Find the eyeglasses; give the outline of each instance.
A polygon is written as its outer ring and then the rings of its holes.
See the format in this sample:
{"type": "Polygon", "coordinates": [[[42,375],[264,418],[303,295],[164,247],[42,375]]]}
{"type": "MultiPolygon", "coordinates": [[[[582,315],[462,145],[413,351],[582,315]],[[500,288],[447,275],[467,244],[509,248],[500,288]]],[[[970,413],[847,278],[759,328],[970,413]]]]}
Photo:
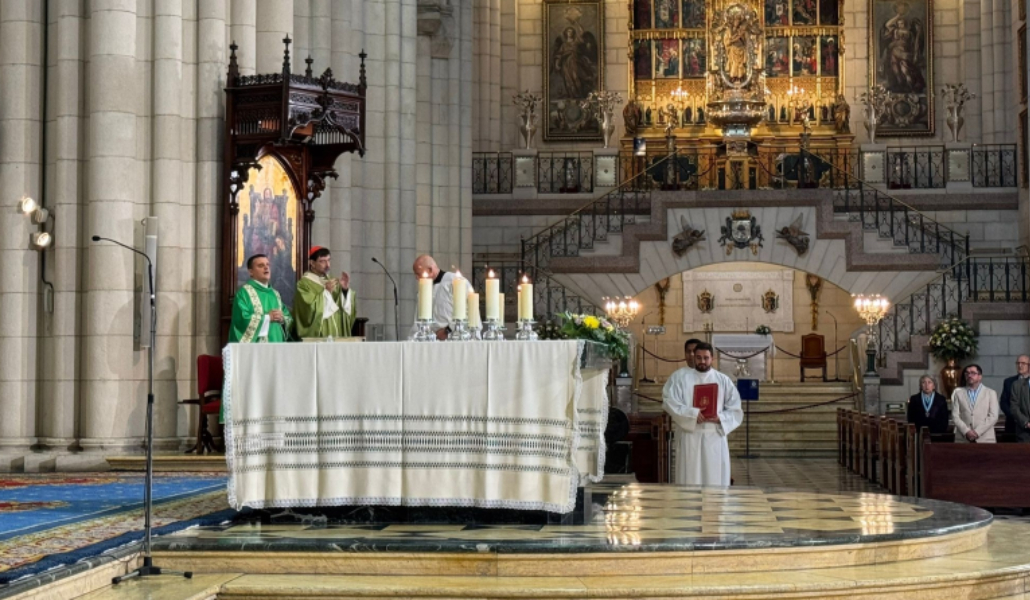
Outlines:
{"type": "Polygon", "coordinates": [[[1016,364],[1017,366],[1026,365],[1030,365],[1030,362],[1022,361],[1017,361],[1016,364]]]}

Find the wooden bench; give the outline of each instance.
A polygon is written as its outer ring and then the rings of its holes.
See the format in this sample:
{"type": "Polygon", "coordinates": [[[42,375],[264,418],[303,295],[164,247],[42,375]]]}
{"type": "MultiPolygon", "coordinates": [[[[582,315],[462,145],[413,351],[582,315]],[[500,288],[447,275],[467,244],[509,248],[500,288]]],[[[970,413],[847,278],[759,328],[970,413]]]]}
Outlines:
{"type": "Polygon", "coordinates": [[[985,507],[1030,508],[1030,448],[1030,444],[976,444],[931,442],[928,435],[922,438],[919,475],[922,489],[919,496],[985,507]]]}

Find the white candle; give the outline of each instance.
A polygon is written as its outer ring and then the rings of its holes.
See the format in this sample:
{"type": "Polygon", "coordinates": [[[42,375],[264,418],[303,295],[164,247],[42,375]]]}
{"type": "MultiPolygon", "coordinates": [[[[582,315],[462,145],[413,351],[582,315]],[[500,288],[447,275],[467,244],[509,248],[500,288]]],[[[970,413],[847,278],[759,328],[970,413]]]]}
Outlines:
{"type": "Polygon", "coordinates": [[[522,286],[518,284],[517,288],[516,311],[516,321],[522,320],[522,286]]]}
{"type": "Polygon", "coordinates": [[[472,328],[476,328],[481,327],[481,320],[479,302],[480,295],[475,292],[469,293],[467,298],[469,327],[472,328]]]}
{"type": "Polygon", "coordinates": [[[423,276],[419,279],[418,296],[418,319],[423,320],[432,320],[433,281],[427,272],[423,272],[423,276]]]}
{"type": "Polygon", "coordinates": [[[453,310],[452,318],[455,320],[463,320],[467,319],[467,281],[458,271],[455,278],[452,282],[453,310]]]}
{"type": "Polygon", "coordinates": [[[489,320],[493,319],[495,320],[499,318],[499,279],[497,279],[494,272],[491,269],[485,282],[486,306],[486,318],[489,320]]]}
{"type": "Polygon", "coordinates": [[[528,277],[524,275],[522,279],[521,290],[519,301],[519,319],[525,321],[531,321],[533,318],[533,284],[529,282],[528,277]]]}
{"type": "Polygon", "coordinates": [[[498,297],[498,304],[499,308],[498,319],[501,324],[505,324],[505,294],[499,292],[498,297]]]}

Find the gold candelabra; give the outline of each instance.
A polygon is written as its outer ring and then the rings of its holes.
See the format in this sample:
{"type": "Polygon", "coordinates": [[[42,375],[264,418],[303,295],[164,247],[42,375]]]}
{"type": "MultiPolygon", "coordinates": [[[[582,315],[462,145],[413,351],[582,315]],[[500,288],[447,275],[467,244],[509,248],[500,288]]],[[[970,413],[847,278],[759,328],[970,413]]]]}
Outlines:
{"type": "Polygon", "coordinates": [[[876,326],[885,316],[890,306],[889,300],[885,297],[876,294],[872,295],[860,295],[854,295],[854,305],[857,312],[866,322],[868,330],[868,340],[866,352],[867,356],[867,367],[866,376],[876,377],[875,360],[877,349],[877,335],[876,326]]]}
{"type": "Polygon", "coordinates": [[[636,300],[629,297],[621,298],[612,298],[604,297],[604,306],[608,319],[615,323],[620,329],[625,329],[629,324],[639,313],[641,306],[636,300]]]}

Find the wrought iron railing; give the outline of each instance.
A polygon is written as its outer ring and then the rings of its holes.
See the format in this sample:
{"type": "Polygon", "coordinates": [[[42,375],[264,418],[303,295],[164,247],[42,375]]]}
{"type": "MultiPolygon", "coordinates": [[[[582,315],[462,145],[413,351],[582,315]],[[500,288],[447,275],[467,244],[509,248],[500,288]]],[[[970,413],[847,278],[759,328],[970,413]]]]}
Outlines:
{"type": "Polygon", "coordinates": [[[971,256],[944,270],[940,277],[906,299],[893,305],[878,327],[881,355],[891,351],[911,351],[912,337],[918,335],[928,336],[939,321],[949,316],[963,317],[963,306],[969,303],[1030,302],[1030,261],[1025,257],[991,257],[971,256]]]}
{"type": "Polygon", "coordinates": [[[888,189],[922,189],[945,188],[947,179],[946,174],[945,146],[922,146],[920,147],[888,147],[886,153],[886,175],[888,189]]]}
{"type": "Polygon", "coordinates": [[[511,194],[513,189],[513,157],[511,152],[474,152],[472,160],[473,187],[472,194],[511,194]]]}
{"type": "Polygon", "coordinates": [[[632,180],[646,171],[651,178],[650,184],[657,189],[670,190],[682,190],[717,189],[716,172],[713,168],[716,164],[720,147],[682,148],[676,151],[676,156],[666,163],[666,167],[661,169],[651,169],[656,163],[665,161],[669,154],[667,149],[650,149],[644,152],[620,152],[618,159],[618,181],[620,185],[632,180]]]}
{"type": "Polygon", "coordinates": [[[594,184],[593,161],[593,152],[540,152],[537,156],[537,193],[553,194],[564,193],[592,193],[594,184]]]}
{"type": "Polygon", "coordinates": [[[974,187],[1016,187],[1018,183],[1018,153],[1016,144],[994,144],[992,145],[974,145],[971,154],[970,176],[974,187]]]}
{"type": "MultiPolygon", "coordinates": [[[[532,277],[534,285],[534,318],[538,321],[544,321],[559,313],[570,312],[577,314],[592,314],[600,317],[605,311],[580,295],[574,292],[539,269],[534,269],[532,277]]],[[[500,291],[505,294],[506,314],[510,317],[515,315],[516,292],[520,279],[527,270],[518,261],[505,261],[503,262],[477,262],[473,265],[472,274],[473,289],[483,291],[485,279],[489,270],[493,270],[500,280],[500,291]]]]}
{"type": "Polygon", "coordinates": [[[673,153],[647,166],[633,177],[600,198],[581,207],[566,217],[529,238],[524,238],[521,243],[521,260],[531,274],[539,269],[548,272],[551,258],[560,257],[576,257],[583,250],[592,249],[596,243],[606,241],[609,234],[622,232],[626,225],[634,224],[638,216],[651,214],[651,191],[664,185],[664,181],[674,181],[677,176],[675,159],[679,154],[673,153]],[[660,173],[663,177],[655,177],[660,173]]]}
{"type": "Polygon", "coordinates": [[[848,187],[856,178],[852,175],[858,172],[858,164],[859,154],[850,148],[824,148],[818,150],[818,158],[803,153],[800,145],[775,145],[750,143],[748,152],[753,155],[758,166],[757,179],[757,189],[768,189],[824,188],[837,189],[848,187]]]}
{"type": "Polygon", "coordinates": [[[860,222],[864,230],[877,232],[881,238],[892,239],[895,246],[908,248],[910,254],[934,254],[939,256],[940,266],[945,267],[957,263],[969,254],[969,236],[958,233],[904,202],[874,187],[855,176],[853,172],[841,171],[831,160],[809,152],[804,152],[805,157],[811,156],[813,163],[828,166],[845,185],[835,189],[833,203],[834,213],[847,215],[850,222],[860,222]]]}

